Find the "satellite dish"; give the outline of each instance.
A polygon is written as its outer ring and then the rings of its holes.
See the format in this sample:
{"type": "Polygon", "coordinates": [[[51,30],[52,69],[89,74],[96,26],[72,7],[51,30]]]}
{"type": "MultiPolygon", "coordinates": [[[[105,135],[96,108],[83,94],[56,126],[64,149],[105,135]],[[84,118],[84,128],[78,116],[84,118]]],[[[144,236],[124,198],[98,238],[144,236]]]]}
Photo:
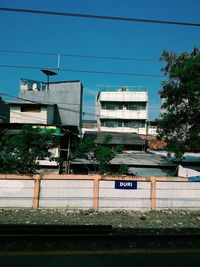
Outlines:
{"type": "Polygon", "coordinates": [[[49,76],[53,76],[58,74],[57,73],[49,69],[43,69],[41,70],[45,75],[49,76]]]}
{"type": "Polygon", "coordinates": [[[40,70],[47,76],[47,90],[49,90],[49,78],[50,76],[54,76],[58,74],[57,73],[49,69],[44,69],[40,70]]]}

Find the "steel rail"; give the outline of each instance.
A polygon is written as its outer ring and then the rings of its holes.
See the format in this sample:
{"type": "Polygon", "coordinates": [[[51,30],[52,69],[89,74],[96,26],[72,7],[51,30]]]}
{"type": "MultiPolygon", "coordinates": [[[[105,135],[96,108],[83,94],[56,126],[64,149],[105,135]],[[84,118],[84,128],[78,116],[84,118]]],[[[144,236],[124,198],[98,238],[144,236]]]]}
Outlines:
{"type": "Polygon", "coordinates": [[[195,228],[184,228],[174,229],[170,228],[162,229],[150,228],[152,229],[140,228],[135,229],[125,228],[113,228],[112,225],[50,225],[12,224],[0,224],[0,241],[3,239],[8,239],[13,240],[17,239],[26,240],[37,239],[37,238],[41,239],[56,240],[80,239],[85,240],[95,240],[96,242],[104,240],[106,241],[117,242],[148,241],[157,242],[176,242],[199,241],[200,245],[200,233],[199,229],[195,228]]]}

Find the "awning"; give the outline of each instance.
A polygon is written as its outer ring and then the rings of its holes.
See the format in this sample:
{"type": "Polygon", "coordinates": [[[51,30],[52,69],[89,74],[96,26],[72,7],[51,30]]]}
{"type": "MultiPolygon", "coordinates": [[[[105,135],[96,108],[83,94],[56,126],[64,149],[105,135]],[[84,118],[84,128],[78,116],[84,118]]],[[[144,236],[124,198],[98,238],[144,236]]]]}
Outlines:
{"type": "Polygon", "coordinates": [[[193,170],[194,169],[185,168],[180,165],[179,164],[178,171],[178,176],[181,177],[189,178],[194,177],[199,177],[200,179],[200,172],[193,170]]]}
{"type": "Polygon", "coordinates": [[[48,128],[44,127],[46,128],[40,127],[39,127],[42,133],[48,133],[52,131],[53,131],[53,135],[58,136],[64,136],[64,134],[60,128],[56,128],[52,127],[53,128],[49,127],[48,128]]]}

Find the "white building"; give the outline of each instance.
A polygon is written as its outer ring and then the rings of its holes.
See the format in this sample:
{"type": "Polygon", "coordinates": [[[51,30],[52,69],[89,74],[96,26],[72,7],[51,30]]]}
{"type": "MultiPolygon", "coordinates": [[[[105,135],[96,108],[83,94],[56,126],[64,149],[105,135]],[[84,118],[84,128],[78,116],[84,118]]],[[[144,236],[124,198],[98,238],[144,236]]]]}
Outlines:
{"type": "Polygon", "coordinates": [[[106,90],[102,90],[98,93],[97,98],[97,119],[98,127],[100,131],[120,132],[134,132],[140,134],[146,134],[147,121],[148,117],[148,94],[147,90],[142,88],[137,87],[113,88],[113,87],[106,90]]]}
{"type": "Polygon", "coordinates": [[[37,105],[32,103],[28,103],[12,102],[13,103],[9,103],[10,109],[10,123],[16,123],[35,124],[53,124],[54,122],[54,105],[50,105],[40,104],[37,105]]]}
{"type": "MultiPolygon", "coordinates": [[[[48,108],[48,116],[47,120],[50,120],[51,116],[51,110],[55,109],[54,110],[54,115],[53,122],[49,122],[47,123],[63,125],[64,126],[69,125],[78,126],[80,129],[82,125],[82,106],[83,86],[80,80],[51,82],[47,84],[40,82],[28,79],[21,79],[20,83],[20,87],[19,98],[23,100],[30,100],[28,101],[22,101],[25,103],[31,103],[35,105],[39,103],[46,105],[46,111],[48,108]],[[52,104],[52,108],[50,107],[52,104]]],[[[39,115],[37,114],[39,117],[43,116],[42,118],[44,121],[45,111],[44,105],[39,115]]],[[[37,118],[36,114],[33,115],[37,118]]]]}

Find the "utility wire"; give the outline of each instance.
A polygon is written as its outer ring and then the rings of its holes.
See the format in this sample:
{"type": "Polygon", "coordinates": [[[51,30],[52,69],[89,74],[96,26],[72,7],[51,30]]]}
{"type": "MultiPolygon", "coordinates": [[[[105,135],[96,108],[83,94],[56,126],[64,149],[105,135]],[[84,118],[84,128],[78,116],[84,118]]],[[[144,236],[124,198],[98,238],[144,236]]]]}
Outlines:
{"type": "Polygon", "coordinates": [[[96,71],[87,70],[73,69],[68,69],[60,68],[59,70],[63,71],[72,72],[70,71],[75,72],[85,73],[98,74],[114,75],[127,76],[134,76],[151,77],[164,77],[163,75],[153,74],[136,73],[120,72],[112,72],[96,71]]]}
{"type": "MultiPolygon", "coordinates": [[[[90,112],[84,112],[83,110],[82,114],[83,116],[86,115],[94,117],[95,116],[100,118],[109,119],[121,119],[121,118],[114,116],[107,116],[101,115],[101,116],[98,114],[90,112]]],[[[45,104],[42,102],[35,101],[27,99],[26,99],[19,97],[14,96],[4,93],[0,92],[0,95],[6,96],[21,100],[36,104],[45,104]]],[[[81,111],[72,109],[61,107],[59,105],[59,109],[68,111],[76,113],[81,113],[79,112],[81,111]]],[[[30,115],[25,115],[28,116],[30,115]]]]}
{"type": "MultiPolygon", "coordinates": [[[[37,104],[53,105],[56,103],[54,102],[47,102],[45,101],[41,103],[41,102],[34,101],[18,97],[14,96],[4,93],[1,93],[0,91],[0,95],[2,95],[12,98],[21,100],[34,103],[37,104]]],[[[63,105],[67,105],[80,106],[81,104],[70,103],[64,102],[66,103],[62,102],[56,102],[57,106],[59,104],[63,105]]],[[[82,106],[89,107],[96,107],[99,105],[95,104],[85,104],[82,106]]],[[[157,110],[161,110],[158,108],[148,107],[148,109],[157,110]]],[[[94,113],[90,113],[93,114],[94,116],[94,113]]]]}
{"type": "MultiPolygon", "coordinates": [[[[47,104],[52,105],[57,104],[61,104],[65,105],[63,104],[69,105],[80,106],[80,104],[70,103],[64,102],[66,103],[62,102],[56,102],[58,103],[52,102],[39,102],[35,101],[22,98],[14,96],[4,93],[0,92],[0,95],[6,96],[12,98],[21,100],[34,103],[37,104],[44,104],[49,105],[47,104]]],[[[97,104],[84,104],[83,106],[89,107],[89,106],[93,107],[97,107],[97,104]]],[[[148,109],[156,110],[160,110],[160,108],[158,108],[148,107],[148,109]]]]}
{"type": "MultiPolygon", "coordinates": [[[[43,105],[47,103],[31,100],[19,97],[14,96],[4,93],[0,92],[0,95],[9,97],[14,98],[16,99],[21,100],[32,103],[40,105],[43,105]]],[[[67,108],[61,107],[59,105],[59,109],[60,109],[73,112],[77,113],[81,113],[80,112],[79,110],[75,110],[67,108]]],[[[93,116],[97,114],[93,113],[89,113],[87,114],[87,112],[82,112],[84,116],[85,114],[87,115],[91,115],[92,114],[93,116]]],[[[26,104],[25,102],[24,104],[26,104]]],[[[55,104],[57,104],[56,102],[55,104]]],[[[17,105],[17,102],[16,103],[17,105]]]]}
{"type": "MultiPolygon", "coordinates": [[[[114,72],[96,71],[89,70],[75,69],[70,69],[60,68],[59,67],[59,71],[68,72],[76,72],[81,73],[98,74],[112,75],[123,76],[133,76],[148,77],[152,77],[159,78],[164,77],[166,76],[155,74],[151,74],[137,73],[119,72],[114,72]]],[[[33,69],[40,70],[44,67],[29,66],[15,65],[7,65],[2,64],[1,63],[0,68],[11,68],[28,69],[33,69]]],[[[51,68],[51,70],[58,70],[57,68],[51,68]]]]}
{"type": "MultiPolygon", "coordinates": [[[[38,123],[45,123],[46,121],[46,119],[39,118],[35,116],[29,115],[24,112],[23,113],[23,117],[27,118],[31,118],[35,120],[36,121],[38,121],[38,123]]],[[[11,111],[12,114],[16,114],[18,116],[15,116],[16,118],[21,119],[22,119],[22,118],[21,114],[17,113],[19,112],[11,111]]]]}
{"type": "Polygon", "coordinates": [[[0,11],[9,12],[28,13],[44,15],[53,15],[60,16],[75,17],[91,19],[108,20],[119,21],[132,22],[147,23],[166,24],[172,25],[185,26],[200,27],[200,23],[185,22],[173,21],[158,20],[152,19],[134,18],[122,17],[108,16],[100,15],[96,15],[80,13],[59,12],[53,11],[38,10],[26,9],[6,8],[5,8],[0,8],[0,11]]]}
{"type": "Polygon", "coordinates": [[[37,55],[50,56],[57,56],[59,55],[63,57],[67,57],[84,58],[95,59],[112,60],[130,61],[134,61],[151,62],[161,62],[161,60],[159,59],[151,59],[139,58],[121,57],[102,56],[80,55],[82,54],[68,54],[56,53],[38,52],[30,51],[18,50],[14,50],[0,49],[0,52],[8,53],[29,54],[37,55]]]}
{"type": "MultiPolygon", "coordinates": [[[[46,119],[40,119],[37,117],[25,114],[23,114],[23,116],[26,120],[27,119],[29,118],[34,119],[35,122],[33,122],[34,125],[36,121],[37,124],[38,123],[39,125],[43,124],[41,125],[46,125],[46,119]]],[[[62,128],[62,129],[64,132],[68,132],[76,136],[80,136],[77,134],[76,134],[68,129],[66,129],[62,128]]],[[[20,114],[16,112],[12,111],[13,114],[17,114],[15,116],[15,118],[22,119],[22,118],[21,114],[20,114]],[[17,115],[19,116],[16,116],[17,115]]],[[[24,121],[23,123],[25,123],[24,121]]],[[[55,126],[57,126],[56,124],[55,126]]]]}
{"type": "Polygon", "coordinates": [[[4,49],[0,49],[0,52],[11,53],[15,53],[26,54],[41,55],[54,56],[56,56],[60,53],[41,52],[28,51],[20,50],[12,50],[4,49]]]}
{"type": "Polygon", "coordinates": [[[62,56],[67,57],[72,57],[83,58],[98,59],[109,60],[113,60],[130,61],[134,61],[151,62],[161,62],[161,60],[157,59],[153,59],[137,58],[121,57],[102,56],[93,56],[87,55],[71,54],[61,54],[62,56]]]}
{"type": "MultiPolygon", "coordinates": [[[[35,100],[30,100],[19,97],[13,96],[5,93],[1,93],[0,91],[0,95],[2,95],[12,98],[25,101],[30,102],[36,104],[46,104],[53,105],[56,103],[54,102],[55,103],[51,102],[45,102],[45,101],[41,103],[42,102],[33,101],[35,100]]],[[[59,103],[57,102],[56,104],[60,104],[75,105],[80,106],[80,104],[64,103],[65,102],[61,103],[59,101],[59,103]]],[[[94,105],[86,105],[89,106],[96,106],[94,105]]]]}

